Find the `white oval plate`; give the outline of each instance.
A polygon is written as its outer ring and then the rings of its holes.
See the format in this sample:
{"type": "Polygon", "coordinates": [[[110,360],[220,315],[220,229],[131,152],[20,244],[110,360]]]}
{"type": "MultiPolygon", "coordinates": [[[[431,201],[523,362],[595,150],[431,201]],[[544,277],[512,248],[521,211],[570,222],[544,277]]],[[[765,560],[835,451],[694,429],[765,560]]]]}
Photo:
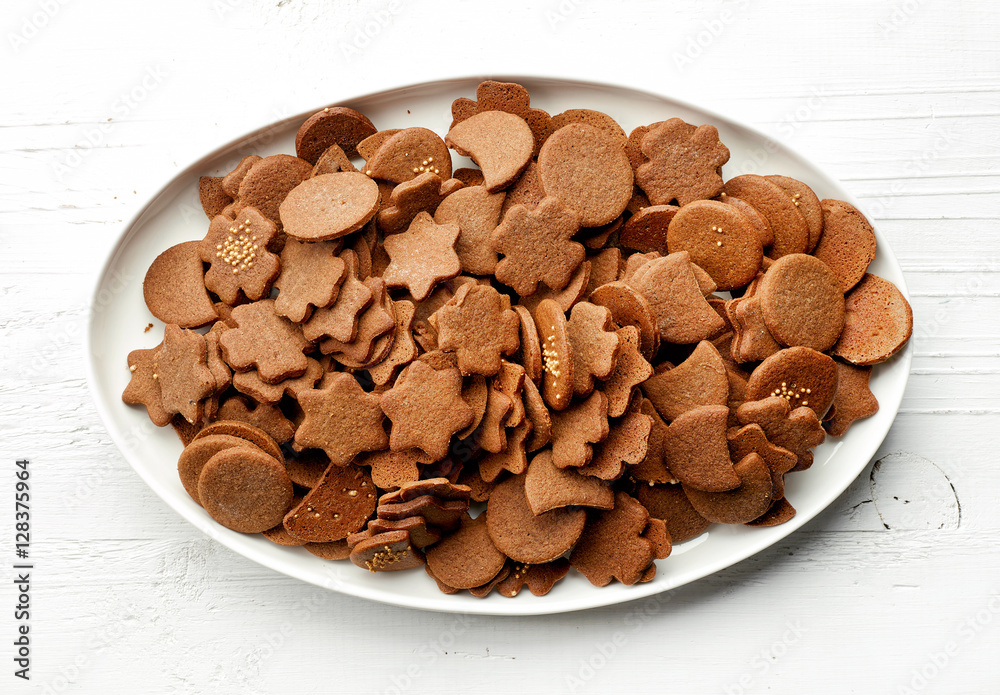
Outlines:
{"type": "MultiPolygon", "coordinates": [[[[325,562],[302,549],[277,546],[261,536],[239,534],[219,526],[184,491],[175,468],[182,446],[172,429],[152,426],[143,408],[124,405],[119,397],[130,379],[125,357],[131,349],[155,347],[162,339],[162,324],[148,313],[140,287],[148,266],[159,253],[175,243],[204,237],[208,222],[198,202],[197,177],[227,172],[243,154],[294,153],[294,133],[310,111],[261,128],[206,155],[165,184],[127,225],[101,272],[94,295],[86,342],[88,379],[99,412],[117,446],[145,482],[177,512],[208,535],[253,561],[296,578],[347,594],[391,604],[438,611],[507,615],[558,613],[613,604],[653,595],[695,580],[736,563],[786,537],[821,512],[846,489],[873,456],[889,430],[900,403],[909,372],[910,348],[874,370],[871,387],[881,405],[877,415],[856,423],[842,440],[830,439],[815,450],[815,463],[810,470],[788,476],[785,494],[799,512],[789,523],[771,528],[714,525],[700,537],[675,547],[672,556],[659,562],[656,579],[643,585],[595,587],[573,571],[546,596],[536,597],[525,591],[513,600],[494,594],[485,599],[443,594],[422,571],[370,574],[347,562],[325,562]],[[144,334],[149,321],[157,327],[144,334]]],[[[724,169],[725,178],[755,170],[763,157],[760,173],[778,173],[798,178],[812,187],[820,198],[837,198],[859,204],[836,180],[789,148],[754,129],[698,107],[659,94],[611,85],[561,79],[502,77],[526,85],[534,105],[553,114],[572,108],[596,109],[610,114],[629,132],[633,127],[677,116],[689,122],[714,124],[733,155],[724,169]]],[[[472,76],[403,87],[337,102],[363,111],[380,129],[425,126],[445,135],[451,120],[450,105],[457,96],[474,97],[479,78],[472,76]]],[[[884,237],[876,230],[879,252],[869,271],[890,280],[906,293],[902,272],[884,237]]]]}

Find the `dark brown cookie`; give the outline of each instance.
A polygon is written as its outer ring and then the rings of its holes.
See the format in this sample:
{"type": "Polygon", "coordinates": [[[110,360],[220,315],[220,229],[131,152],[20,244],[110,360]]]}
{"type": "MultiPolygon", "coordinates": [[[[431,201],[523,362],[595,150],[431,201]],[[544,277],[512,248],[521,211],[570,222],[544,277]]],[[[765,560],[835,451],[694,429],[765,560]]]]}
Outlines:
{"type": "Polygon", "coordinates": [[[827,350],[836,343],[844,327],[845,303],[837,278],[825,263],[807,254],[791,254],[780,257],[764,274],[757,292],[762,316],[769,331],[779,343],[788,346],[805,346],[821,352],[827,350]]]}
{"type": "Polygon", "coordinates": [[[293,487],[283,465],[264,452],[247,447],[234,446],[220,451],[211,457],[202,469],[198,483],[198,498],[211,517],[227,528],[244,533],[259,533],[277,526],[288,510],[293,500],[293,487]]]}
{"type": "Polygon", "coordinates": [[[754,278],[760,268],[763,256],[760,238],[752,224],[736,207],[711,200],[700,200],[681,207],[671,221],[668,229],[667,244],[670,253],[688,250],[692,261],[709,274],[719,290],[726,291],[745,286],[754,278]]]}
{"type": "Polygon", "coordinates": [[[588,522],[569,559],[571,566],[582,574],[595,586],[607,586],[614,578],[627,585],[636,584],[654,558],[654,547],[651,541],[643,537],[649,520],[649,513],[640,503],[626,493],[619,490],[615,495],[614,508],[597,515],[588,522]]]}
{"type": "Polygon", "coordinates": [[[358,156],[357,144],[378,131],[368,118],[356,110],[341,106],[327,107],[308,118],[298,129],[295,141],[296,154],[300,158],[315,164],[323,152],[333,145],[339,146],[349,158],[358,156]]]}
{"type": "Polygon", "coordinates": [[[280,269],[279,257],[267,249],[277,235],[277,226],[253,207],[243,207],[235,219],[220,215],[214,218],[205,237],[199,244],[201,260],[211,265],[204,277],[205,286],[227,304],[234,305],[239,301],[240,293],[252,300],[257,300],[267,295],[280,269]]]}
{"type": "Polygon", "coordinates": [[[787,399],[792,407],[806,406],[812,408],[821,420],[833,402],[838,389],[838,371],[835,361],[829,356],[806,347],[794,347],[782,350],[767,358],[751,374],[746,387],[745,400],[753,401],[772,396],[780,396],[787,399]]]}
{"type": "Polygon", "coordinates": [[[383,427],[384,414],[379,404],[379,395],[365,393],[351,374],[339,373],[332,376],[326,388],[312,390],[301,393],[298,400],[305,417],[295,433],[295,441],[299,446],[321,448],[328,455],[333,463],[339,466],[347,466],[360,452],[384,449],[389,445],[389,439],[383,427]]]}
{"type": "Polygon", "coordinates": [[[536,516],[532,511],[525,496],[524,479],[522,475],[509,477],[494,488],[487,505],[487,527],[491,538],[498,549],[516,562],[535,564],[550,562],[560,557],[574,546],[583,531],[587,513],[582,509],[558,508],[536,516]]]}
{"type": "Polygon", "coordinates": [[[724,189],[725,194],[743,200],[758,210],[766,218],[774,236],[774,241],[767,254],[773,260],[788,254],[805,253],[808,247],[809,237],[808,223],[789,195],[777,185],[761,176],[753,174],[745,174],[726,181],[724,189]]]}
{"type": "Polygon", "coordinates": [[[861,367],[837,361],[836,365],[837,373],[837,391],[833,402],[834,416],[824,425],[829,435],[838,437],[844,435],[855,420],[868,417],[876,413],[879,407],[878,402],[868,386],[872,367],[861,367]]]}
{"type": "Polygon", "coordinates": [[[301,501],[284,516],[283,525],[292,536],[308,542],[324,543],[342,540],[364,527],[368,519],[377,507],[377,491],[370,477],[357,466],[339,466],[331,463],[320,480],[301,501]]]}

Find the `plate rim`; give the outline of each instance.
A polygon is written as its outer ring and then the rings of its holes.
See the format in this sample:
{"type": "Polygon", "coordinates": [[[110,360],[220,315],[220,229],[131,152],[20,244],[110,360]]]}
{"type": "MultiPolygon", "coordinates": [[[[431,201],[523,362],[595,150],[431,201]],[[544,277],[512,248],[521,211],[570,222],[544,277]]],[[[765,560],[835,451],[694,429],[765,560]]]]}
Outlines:
{"type": "MultiPolygon", "coordinates": [[[[817,511],[809,516],[800,515],[777,527],[753,529],[752,540],[738,551],[699,569],[697,575],[667,586],[654,582],[616,589],[593,587],[594,594],[581,606],[556,605],[547,597],[535,597],[529,602],[496,598],[464,600],[443,594],[426,605],[418,605],[413,598],[379,587],[340,586],[335,578],[324,582],[296,571],[295,567],[279,567],[249,543],[240,542],[243,535],[210,526],[172,501],[173,495],[135,463],[110,426],[111,415],[98,390],[93,344],[95,311],[108,274],[145,215],[155,213],[162,198],[178,181],[202,175],[206,165],[267,131],[277,131],[331,104],[348,104],[359,100],[382,99],[407,91],[466,84],[474,85],[488,79],[526,84],[543,83],[555,86],[631,92],[669,107],[673,105],[711,117],[710,123],[748,132],[764,143],[773,143],[784,155],[807,168],[816,170],[846,194],[842,199],[864,210],[850,190],[822,164],[808,158],[779,137],[763,132],[758,127],[697,103],[642,85],[560,75],[523,72],[516,74],[477,74],[453,75],[415,83],[400,83],[327,102],[309,110],[260,125],[195,158],[159,186],[121,227],[94,279],[83,337],[84,361],[89,394],[104,426],[116,448],[147,486],[167,505],[199,531],[233,551],[262,566],[289,577],[349,596],[412,609],[471,615],[521,616],[562,614],[633,602],[675,590],[740,563],[790,536],[825,511],[853,483],[875,455],[895,423],[912,367],[912,340],[888,362],[904,372],[902,383],[889,402],[879,400],[880,412],[889,413],[887,427],[864,447],[863,461],[845,484],[823,491],[817,511]]],[[[898,259],[873,221],[880,248],[889,249],[882,261],[890,264],[899,280],[894,282],[908,302],[911,297],[898,259]]]]}

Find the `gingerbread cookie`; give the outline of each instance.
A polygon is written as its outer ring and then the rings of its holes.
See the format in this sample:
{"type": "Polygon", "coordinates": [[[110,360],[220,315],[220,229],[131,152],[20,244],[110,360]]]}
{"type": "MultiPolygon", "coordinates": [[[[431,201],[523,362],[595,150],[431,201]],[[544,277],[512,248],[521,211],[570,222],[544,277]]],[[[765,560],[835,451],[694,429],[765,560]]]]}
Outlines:
{"type": "Polygon", "coordinates": [[[722,179],[719,172],[722,166],[729,160],[730,152],[719,140],[717,128],[709,125],[693,126],[676,117],[650,127],[641,137],[639,148],[647,161],[638,166],[635,173],[636,181],[654,205],[672,204],[675,200],[680,207],[695,200],[714,197],[722,190],[722,179]]]}
{"type": "Polygon", "coordinates": [[[827,350],[836,343],[844,327],[845,304],[838,280],[826,264],[814,257],[804,254],[790,254],[780,257],[764,274],[757,294],[763,319],[769,331],[778,342],[786,346],[805,346],[821,352],[827,350]]]}
{"type": "Polygon", "coordinates": [[[514,182],[532,158],[534,147],[534,137],[529,126],[521,117],[502,111],[481,111],[477,114],[452,125],[445,139],[446,144],[461,155],[472,158],[483,172],[485,188],[492,194],[502,190],[514,182]]]}
{"type": "Polygon", "coordinates": [[[360,229],[379,211],[380,194],[377,184],[367,176],[359,172],[339,172],[320,175],[304,181],[289,192],[280,205],[280,218],[284,231],[291,237],[305,241],[319,241],[337,239],[360,229]]]}
{"type": "Polygon", "coordinates": [[[861,281],[847,294],[845,309],[847,316],[843,332],[833,347],[832,354],[862,367],[886,361],[904,347],[912,333],[913,325],[912,310],[907,300],[894,284],[875,275],[865,274],[861,281]]]}
{"type": "Polygon", "coordinates": [[[143,281],[143,296],[147,307],[154,316],[164,322],[176,324],[184,329],[203,326],[219,318],[206,289],[200,249],[201,242],[191,241],[172,246],[158,256],[149,267],[143,281]]]}
{"type": "Polygon", "coordinates": [[[522,296],[534,293],[541,281],[552,289],[559,290],[567,285],[574,271],[584,259],[585,253],[583,246],[571,239],[579,228],[579,218],[557,199],[548,197],[533,211],[518,205],[508,211],[501,223],[491,234],[493,248],[504,256],[495,269],[496,278],[522,296]]]}
{"type": "Polygon", "coordinates": [[[300,158],[315,164],[321,155],[331,147],[335,145],[342,149],[348,157],[358,156],[357,144],[378,131],[368,118],[356,110],[341,106],[332,106],[315,113],[300,126],[297,132],[295,142],[296,153],[300,158]]]}

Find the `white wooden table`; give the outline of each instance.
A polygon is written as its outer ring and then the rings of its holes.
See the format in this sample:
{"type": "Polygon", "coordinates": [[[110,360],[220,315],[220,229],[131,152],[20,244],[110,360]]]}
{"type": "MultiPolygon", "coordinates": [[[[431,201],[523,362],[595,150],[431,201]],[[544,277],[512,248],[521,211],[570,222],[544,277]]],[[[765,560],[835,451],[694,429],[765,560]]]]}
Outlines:
{"type": "Polygon", "coordinates": [[[567,0],[500,2],[495,10],[464,1],[181,0],[154,4],[122,0],[7,0],[0,23],[0,494],[0,587],[0,692],[86,693],[429,692],[435,691],[761,693],[988,693],[1000,686],[1000,473],[996,453],[1000,406],[1000,147],[1000,4],[917,0],[824,3],[567,0]],[[503,619],[427,613],[376,604],[319,589],[259,567],[201,535],[158,499],[123,460],[99,420],[85,385],[81,340],[94,274],[126,221],[151,192],[201,154],[265,122],[386,86],[455,74],[546,73],[643,85],[684,97],[771,132],[826,167],[859,196],[903,263],[916,320],[913,369],[900,414],[877,456],[849,491],[807,527],[750,560],[662,597],[563,616],[503,619]],[[13,677],[12,497],[16,458],[32,461],[32,679],[27,683],[13,677]]]}

